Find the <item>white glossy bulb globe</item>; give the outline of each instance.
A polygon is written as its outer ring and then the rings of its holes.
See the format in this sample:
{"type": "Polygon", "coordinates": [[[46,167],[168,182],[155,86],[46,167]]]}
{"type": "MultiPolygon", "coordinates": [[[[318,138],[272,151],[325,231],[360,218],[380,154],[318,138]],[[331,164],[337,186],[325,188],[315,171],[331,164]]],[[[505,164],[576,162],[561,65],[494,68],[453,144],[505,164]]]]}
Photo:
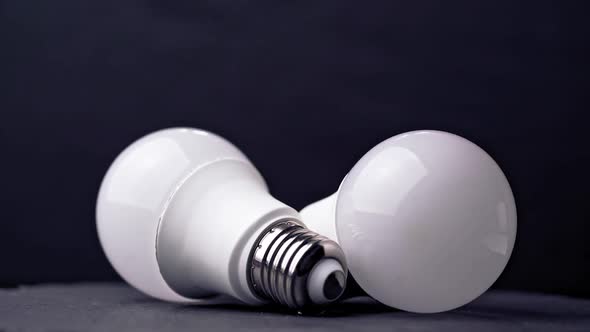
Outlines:
{"type": "Polygon", "coordinates": [[[265,182],[256,169],[238,149],[223,138],[205,131],[186,128],[177,128],[155,132],[136,141],[118,156],[109,169],[101,185],[96,208],[98,236],[107,257],[121,277],[138,289],[154,297],[169,301],[190,302],[220,294],[229,295],[247,304],[260,304],[271,301],[295,308],[334,301],[341,293],[345,283],[346,267],[342,253],[337,244],[306,229],[300,221],[298,212],[269,195],[265,182]]]}
{"type": "Polygon", "coordinates": [[[437,131],[415,131],[393,137],[377,145],[362,157],[344,179],[337,193],[302,210],[301,215],[308,227],[339,242],[345,253],[351,274],[366,293],[386,305],[411,312],[428,313],[450,310],[468,303],[486,291],[500,275],[509,260],[515,241],[517,220],[515,202],[507,179],[497,164],[485,151],[466,139],[449,133],[437,131]]]}

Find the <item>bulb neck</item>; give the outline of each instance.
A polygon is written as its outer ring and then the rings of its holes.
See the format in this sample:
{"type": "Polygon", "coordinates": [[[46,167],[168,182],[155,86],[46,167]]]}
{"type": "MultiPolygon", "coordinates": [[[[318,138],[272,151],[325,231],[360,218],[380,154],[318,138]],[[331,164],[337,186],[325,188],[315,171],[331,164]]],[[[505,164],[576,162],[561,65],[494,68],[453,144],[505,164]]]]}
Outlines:
{"type": "Polygon", "coordinates": [[[185,179],[171,196],[165,209],[161,216],[156,241],[156,257],[160,274],[172,291],[185,298],[195,300],[221,294],[225,294],[252,305],[274,302],[295,308],[331,302],[338,297],[346,277],[346,266],[343,253],[336,243],[314,233],[303,226],[296,211],[271,196],[258,172],[249,164],[242,161],[222,160],[200,168],[185,179]]]}
{"type": "Polygon", "coordinates": [[[296,309],[325,304],[336,301],[345,290],[347,271],[343,252],[336,243],[306,228],[297,220],[290,219],[274,222],[263,231],[255,242],[250,255],[248,280],[251,291],[264,300],[270,301],[296,309]]]}

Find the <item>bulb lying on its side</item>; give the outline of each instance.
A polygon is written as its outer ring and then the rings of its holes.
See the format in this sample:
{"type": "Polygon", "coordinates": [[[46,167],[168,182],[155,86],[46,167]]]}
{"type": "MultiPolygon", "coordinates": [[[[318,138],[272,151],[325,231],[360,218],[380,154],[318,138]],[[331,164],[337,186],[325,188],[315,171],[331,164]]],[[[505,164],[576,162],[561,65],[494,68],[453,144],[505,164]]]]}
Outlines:
{"type": "Polygon", "coordinates": [[[302,218],[308,227],[334,240],[338,241],[345,253],[351,275],[366,293],[377,300],[392,307],[413,312],[438,312],[453,309],[468,303],[486,291],[500,275],[509,260],[515,241],[517,220],[515,203],[508,181],[499,167],[487,153],[470,141],[452,134],[436,131],[415,131],[395,136],[377,145],[361,158],[344,179],[336,194],[312,204],[301,211],[302,218]]]}
{"type": "Polygon", "coordinates": [[[114,268],[127,282],[147,294],[163,300],[189,302],[221,294],[229,295],[247,304],[260,304],[271,301],[294,308],[323,304],[336,300],[341,294],[345,285],[347,270],[342,251],[336,243],[305,228],[296,211],[275,199],[268,192],[264,180],[246,157],[235,146],[218,136],[201,130],[180,128],[159,131],[141,138],[123,151],[110,167],[101,185],[96,209],[98,233],[103,249],[114,268]]]}

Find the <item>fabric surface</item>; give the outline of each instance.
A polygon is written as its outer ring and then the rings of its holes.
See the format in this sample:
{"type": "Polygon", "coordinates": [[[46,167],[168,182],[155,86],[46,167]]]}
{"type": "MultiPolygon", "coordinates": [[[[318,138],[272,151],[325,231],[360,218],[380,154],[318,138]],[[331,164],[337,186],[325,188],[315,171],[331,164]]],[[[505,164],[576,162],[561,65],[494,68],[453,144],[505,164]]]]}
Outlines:
{"type": "Polygon", "coordinates": [[[0,290],[0,331],[216,331],[259,331],[263,330],[302,331],[439,331],[590,331],[590,300],[551,295],[500,291],[492,291],[461,309],[439,314],[421,315],[392,310],[366,298],[351,299],[333,306],[327,312],[303,315],[278,311],[275,307],[255,308],[232,304],[207,303],[189,306],[162,302],[150,299],[124,284],[114,283],[87,283],[67,285],[42,285],[0,290]]]}

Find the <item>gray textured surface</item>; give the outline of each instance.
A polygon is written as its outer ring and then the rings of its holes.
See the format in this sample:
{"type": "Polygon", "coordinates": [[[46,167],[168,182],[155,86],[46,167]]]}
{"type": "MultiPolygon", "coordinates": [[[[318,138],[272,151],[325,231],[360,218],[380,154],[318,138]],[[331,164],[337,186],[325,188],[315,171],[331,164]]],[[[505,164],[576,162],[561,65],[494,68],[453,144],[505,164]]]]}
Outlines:
{"type": "Polygon", "coordinates": [[[590,300],[578,299],[559,296],[496,291],[490,292],[464,308],[443,314],[421,315],[390,310],[366,299],[355,299],[340,303],[321,315],[303,316],[274,311],[270,308],[252,308],[236,305],[213,304],[186,306],[161,302],[150,299],[123,284],[94,283],[88,284],[27,286],[15,289],[0,289],[0,331],[205,331],[250,331],[273,330],[296,331],[325,331],[329,330],[348,331],[503,331],[590,331],[590,300]]]}

